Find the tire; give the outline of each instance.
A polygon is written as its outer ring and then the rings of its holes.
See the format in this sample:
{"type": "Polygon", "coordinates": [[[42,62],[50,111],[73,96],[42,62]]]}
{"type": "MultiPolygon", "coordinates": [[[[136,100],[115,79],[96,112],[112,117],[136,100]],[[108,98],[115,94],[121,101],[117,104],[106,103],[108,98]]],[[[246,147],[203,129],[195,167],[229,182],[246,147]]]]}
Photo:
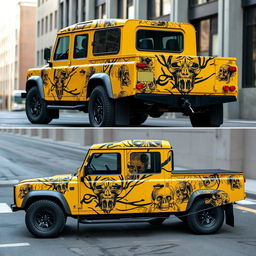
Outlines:
{"type": "Polygon", "coordinates": [[[53,118],[52,119],[51,113],[47,108],[46,101],[43,100],[40,96],[39,91],[37,87],[34,87],[30,89],[27,95],[26,104],[26,113],[27,117],[32,124],[47,124],[51,122],[53,118]]]}
{"type": "Polygon", "coordinates": [[[157,225],[155,226],[163,224],[163,222],[167,219],[163,218],[156,218],[151,220],[148,222],[152,225],[157,225]]]}
{"type": "Polygon", "coordinates": [[[133,117],[130,120],[130,124],[133,125],[140,125],[144,123],[147,119],[149,115],[147,114],[149,113],[135,113],[133,117]]]}
{"type": "Polygon", "coordinates": [[[89,106],[89,115],[90,123],[92,127],[110,127],[114,126],[115,122],[114,101],[107,96],[106,90],[101,86],[97,86],[93,91],[90,97],[89,106]]]}
{"type": "Polygon", "coordinates": [[[215,233],[220,229],[223,224],[224,218],[224,212],[223,208],[219,207],[214,207],[213,205],[209,204],[205,204],[204,199],[199,199],[193,204],[188,216],[187,217],[187,223],[189,227],[194,233],[199,234],[211,234],[215,233]]]}
{"type": "Polygon", "coordinates": [[[216,105],[211,107],[208,109],[203,113],[199,113],[191,114],[190,116],[190,120],[193,127],[220,127],[223,123],[223,104],[219,104],[221,105],[216,105]]]}
{"type": "Polygon", "coordinates": [[[26,225],[28,229],[31,234],[37,237],[44,238],[56,237],[60,234],[64,227],[66,222],[66,217],[63,211],[60,206],[56,203],[52,201],[48,200],[41,200],[35,202],[31,204],[26,213],[25,219],[26,225]]]}

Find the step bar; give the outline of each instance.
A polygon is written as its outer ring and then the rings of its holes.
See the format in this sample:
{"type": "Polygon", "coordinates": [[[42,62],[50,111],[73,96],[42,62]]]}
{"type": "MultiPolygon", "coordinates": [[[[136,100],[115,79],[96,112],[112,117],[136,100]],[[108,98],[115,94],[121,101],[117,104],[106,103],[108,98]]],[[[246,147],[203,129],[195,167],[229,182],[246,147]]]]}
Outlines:
{"type": "Polygon", "coordinates": [[[83,110],[88,106],[84,104],[82,105],[69,106],[57,105],[47,105],[47,109],[54,109],[69,110],[83,110]]]}

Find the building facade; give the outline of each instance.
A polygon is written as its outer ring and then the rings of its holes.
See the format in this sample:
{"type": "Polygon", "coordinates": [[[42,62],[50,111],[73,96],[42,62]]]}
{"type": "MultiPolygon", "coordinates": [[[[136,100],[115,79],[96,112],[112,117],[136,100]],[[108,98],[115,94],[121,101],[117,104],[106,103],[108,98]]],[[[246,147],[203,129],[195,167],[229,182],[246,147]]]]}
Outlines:
{"type": "Polygon", "coordinates": [[[36,4],[35,0],[24,0],[20,1],[17,0],[13,1],[5,1],[5,2],[0,10],[0,53],[0,109],[11,109],[13,90],[22,90],[25,88],[26,76],[26,70],[29,68],[34,66],[35,55],[35,43],[34,39],[36,30],[34,25],[36,16],[36,4]]]}
{"type": "MultiPolygon", "coordinates": [[[[225,105],[225,117],[231,119],[243,119],[256,120],[256,104],[254,104],[256,96],[256,0],[51,0],[51,6],[57,4],[58,14],[58,29],[62,28],[78,22],[94,19],[115,18],[168,20],[175,22],[188,22],[193,24],[197,31],[198,55],[206,55],[226,57],[236,57],[238,62],[240,78],[239,77],[240,95],[238,102],[225,105]]],[[[39,38],[41,51],[42,51],[41,38],[39,38]]],[[[52,35],[50,41],[54,40],[55,35],[52,35]]]]}

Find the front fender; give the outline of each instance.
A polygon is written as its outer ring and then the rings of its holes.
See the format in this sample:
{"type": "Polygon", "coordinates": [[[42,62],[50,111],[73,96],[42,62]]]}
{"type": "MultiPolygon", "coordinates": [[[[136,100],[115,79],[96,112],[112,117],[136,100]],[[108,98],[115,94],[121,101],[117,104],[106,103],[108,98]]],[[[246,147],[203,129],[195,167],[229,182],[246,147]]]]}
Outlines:
{"type": "Polygon", "coordinates": [[[43,84],[42,78],[39,76],[32,76],[27,80],[26,85],[26,89],[27,93],[33,86],[36,86],[37,87],[40,94],[40,96],[43,100],[45,98],[43,84]]]}
{"type": "Polygon", "coordinates": [[[64,196],[60,192],[54,191],[42,191],[38,190],[40,191],[32,191],[30,192],[25,196],[21,206],[22,209],[25,209],[27,204],[29,203],[29,201],[36,199],[40,200],[41,199],[54,199],[58,201],[60,203],[64,210],[66,214],[71,214],[70,208],[64,196]]]}

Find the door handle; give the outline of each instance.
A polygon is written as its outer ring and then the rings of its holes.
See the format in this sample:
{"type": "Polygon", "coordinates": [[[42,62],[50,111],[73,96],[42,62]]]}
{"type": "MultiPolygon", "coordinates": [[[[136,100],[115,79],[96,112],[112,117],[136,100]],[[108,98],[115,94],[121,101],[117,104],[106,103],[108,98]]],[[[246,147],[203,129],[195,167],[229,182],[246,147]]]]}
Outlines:
{"type": "Polygon", "coordinates": [[[157,185],[152,186],[155,188],[163,188],[165,186],[161,184],[157,184],[157,185]]]}

